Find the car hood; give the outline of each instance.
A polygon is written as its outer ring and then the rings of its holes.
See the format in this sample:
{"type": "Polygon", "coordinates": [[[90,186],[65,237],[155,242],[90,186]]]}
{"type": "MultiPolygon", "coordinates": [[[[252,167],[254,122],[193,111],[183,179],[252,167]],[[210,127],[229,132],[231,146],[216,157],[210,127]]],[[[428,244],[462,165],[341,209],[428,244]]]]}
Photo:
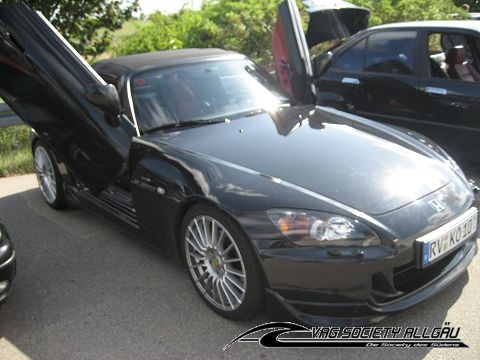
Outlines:
{"type": "Polygon", "coordinates": [[[455,176],[446,163],[429,156],[426,147],[412,138],[408,139],[397,131],[370,121],[332,110],[306,106],[280,109],[272,113],[265,113],[218,124],[165,132],[158,132],[145,136],[145,140],[175,147],[229,163],[233,166],[246,168],[275,179],[277,183],[287,182],[342,203],[368,214],[375,215],[386,213],[402,207],[443,187],[455,176]]]}

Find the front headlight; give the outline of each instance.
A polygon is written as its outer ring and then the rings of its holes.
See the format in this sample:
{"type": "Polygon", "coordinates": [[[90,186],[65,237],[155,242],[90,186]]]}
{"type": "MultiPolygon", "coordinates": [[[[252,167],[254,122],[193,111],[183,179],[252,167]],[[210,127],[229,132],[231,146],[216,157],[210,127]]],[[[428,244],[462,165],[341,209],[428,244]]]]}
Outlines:
{"type": "Polygon", "coordinates": [[[380,245],[380,239],[377,234],[368,227],[360,222],[346,217],[333,214],[311,211],[283,209],[271,209],[266,212],[271,220],[281,232],[296,244],[304,246],[360,246],[360,247],[380,245]]]}

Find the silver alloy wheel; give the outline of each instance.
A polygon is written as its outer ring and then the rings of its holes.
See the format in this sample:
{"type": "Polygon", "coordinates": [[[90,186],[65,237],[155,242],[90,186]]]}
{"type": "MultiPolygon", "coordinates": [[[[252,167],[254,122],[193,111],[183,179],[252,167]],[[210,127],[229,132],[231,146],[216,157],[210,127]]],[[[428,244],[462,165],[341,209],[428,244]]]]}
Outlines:
{"type": "Polygon", "coordinates": [[[237,309],[243,302],[246,294],[247,282],[245,267],[240,251],[231,235],[221,223],[214,218],[204,215],[198,215],[189,222],[185,234],[185,251],[187,264],[196,286],[208,301],[220,310],[229,311],[237,309]]]}
{"type": "Polygon", "coordinates": [[[54,168],[49,155],[46,149],[42,146],[38,146],[35,150],[34,157],[34,162],[35,170],[41,191],[44,197],[49,204],[51,204],[55,202],[57,195],[56,180],[55,175],[54,168]]]}

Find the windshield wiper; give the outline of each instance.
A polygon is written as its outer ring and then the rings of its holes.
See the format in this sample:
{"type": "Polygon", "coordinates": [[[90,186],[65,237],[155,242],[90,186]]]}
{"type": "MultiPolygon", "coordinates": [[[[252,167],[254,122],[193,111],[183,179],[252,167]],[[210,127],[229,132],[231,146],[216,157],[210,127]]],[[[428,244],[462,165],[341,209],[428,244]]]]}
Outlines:
{"type": "Polygon", "coordinates": [[[228,122],[229,121],[225,118],[220,119],[216,118],[217,119],[207,119],[187,120],[181,121],[151,128],[147,129],[145,133],[161,130],[176,128],[190,127],[201,126],[211,124],[228,122]]]}

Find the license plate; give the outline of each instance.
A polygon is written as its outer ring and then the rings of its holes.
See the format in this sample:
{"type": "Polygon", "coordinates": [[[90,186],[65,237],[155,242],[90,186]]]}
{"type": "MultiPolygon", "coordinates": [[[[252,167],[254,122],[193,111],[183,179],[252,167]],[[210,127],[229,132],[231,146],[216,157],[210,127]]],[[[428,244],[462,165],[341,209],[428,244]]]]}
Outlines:
{"type": "Polygon", "coordinates": [[[417,239],[416,242],[421,255],[421,267],[426,267],[458,247],[477,231],[477,226],[478,212],[477,208],[470,208],[469,210],[450,222],[431,232],[417,239]]]}

